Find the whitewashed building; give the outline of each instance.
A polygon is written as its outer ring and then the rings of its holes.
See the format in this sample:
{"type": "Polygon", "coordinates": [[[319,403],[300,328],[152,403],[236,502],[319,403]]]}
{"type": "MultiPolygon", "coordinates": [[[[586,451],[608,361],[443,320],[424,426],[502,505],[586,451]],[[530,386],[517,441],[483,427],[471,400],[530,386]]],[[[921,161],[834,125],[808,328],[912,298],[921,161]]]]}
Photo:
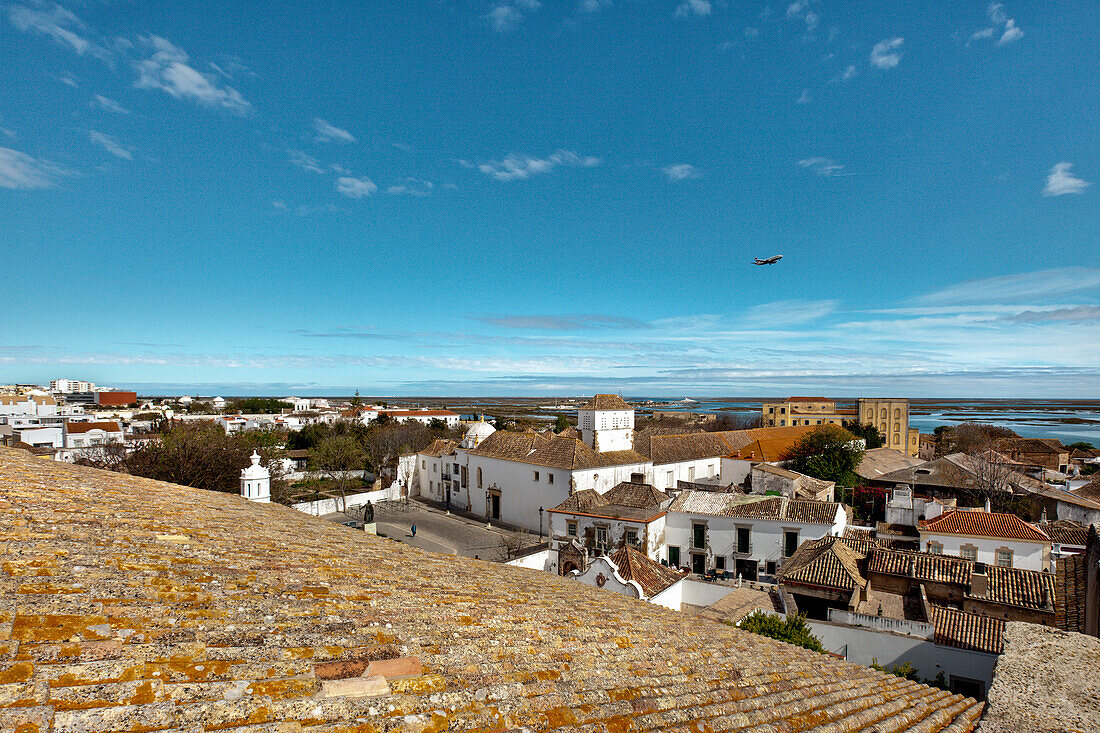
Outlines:
{"type": "Polygon", "coordinates": [[[116,422],[70,422],[65,427],[64,448],[72,449],[90,448],[124,440],[124,433],[122,427],[116,422]]]}
{"type": "MultiPolygon", "coordinates": [[[[603,494],[590,489],[577,491],[560,504],[549,510],[548,527],[551,549],[556,550],[564,557],[568,557],[573,545],[586,555],[604,554],[623,547],[632,547],[655,561],[660,560],[664,539],[664,518],[672,497],[645,482],[643,474],[635,474],[630,481],[622,482],[603,494]]],[[[562,575],[571,570],[563,559],[562,575]]],[[[574,559],[573,566],[582,567],[584,562],[574,559]]]]}
{"type": "Polygon", "coordinates": [[[710,571],[725,571],[749,580],[773,576],[784,561],[792,556],[802,542],[829,536],[843,536],[848,519],[844,506],[839,503],[792,499],[775,496],[748,495],[732,492],[684,491],[672,502],[664,519],[664,553],[661,559],[673,567],[685,567],[698,574],[710,571]]]}
{"type": "Polygon", "coordinates": [[[1000,567],[1042,571],[1051,571],[1052,541],[1047,534],[1013,514],[992,513],[979,510],[953,510],[931,520],[921,521],[918,527],[921,549],[929,553],[949,555],[1000,567]]]}

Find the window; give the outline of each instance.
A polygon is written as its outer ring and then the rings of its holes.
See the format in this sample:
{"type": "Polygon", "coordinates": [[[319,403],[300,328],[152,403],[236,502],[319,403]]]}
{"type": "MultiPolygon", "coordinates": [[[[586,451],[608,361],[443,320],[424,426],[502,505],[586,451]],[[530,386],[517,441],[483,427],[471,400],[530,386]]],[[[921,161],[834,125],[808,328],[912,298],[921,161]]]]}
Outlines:
{"type": "Polygon", "coordinates": [[[869,409],[866,412],[866,417],[868,420],[872,420],[874,416],[873,410],[869,409]]]}
{"type": "Polygon", "coordinates": [[[786,425],[786,421],[785,419],[781,419],[780,422],[780,426],[784,426],[786,425]]]}
{"type": "Polygon", "coordinates": [[[901,412],[899,408],[895,408],[894,413],[894,417],[895,419],[899,419],[901,414],[901,412]]]}
{"type": "Polygon", "coordinates": [[[936,554],[943,554],[943,546],[941,543],[933,541],[928,542],[927,550],[929,553],[936,554]]]}
{"type": "Polygon", "coordinates": [[[692,546],[695,549],[705,549],[706,545],[706,525],[699,523],[693,523],[692,546]]]}
{"type": "Polygon", "coordinates": [[[960,557],[967,560],[973,561],[977,561],[977,548],[972,545],[964,545],[960,547],[960,557]]]}
{"type": "Polygon", "coordinates": [[[570,537],[578,537],[578,526],[576,521],[568,521],[566,534],[570,537]]]}
{"type": "Polygon", "coordinates": [[[688,481],[695,481],[695,466],[690,466],[688,470],[688,481]]]}
{"type": "Polygon", "coordinates": [[[723,571],[726,569],[726,560],[725,556],[715,556],[715,566],[716,570],[723,571]]]}
{"type": "Polygon", "coordinates": [[[668,563],[670,567],[676,568],[680,567],[680,547],[668,547],[668,563]]]}
{"type": "Polygon", "coordinates": [[[455,463],[454,465],[453,463],[453,470],[455,474],[459,473],[460,468],[459,464],[455,463]]]}
{"type": "Polygon", "coordinates": [[[478,466],[476,476],[476,484],[478,489],[482,488],[483,479],[482,474],[482,468],[478,466]]]}
{"type": "Polygon", "coordinates": [[[997,566],[1009,568],[1013,567],[1013,554],[1012,550],[1006,549],[997,549],[995,555],[995,562],[997,566]]]}
{"type": "Polygon", "coordinates": [[[554,482],[554,476],[552,473],[548,473],[547,476],[547,480],[548,484],[553,484],[554,482]]]}
{"type": "Polygon", "coordinates": [[[799,543],[799,532],[796,530],[788,530],[784,532],[784,557],[791,557],[797,550],[799,543]]]}
{"type": "Polygon", "coordinates": [[[422,460],[422,469],[426,470],[426,460],[422,460]]]}
{"type": "Polygon", "coordinates": [[[738,554],[751,554],[751,529],[746,527],[738,527],[736,531],[736,540],[737,538],[736,550],[738,554]]]}
{"type": "Polygon", "coordinates": [[[608,546],[608,532],[607,527],[596,527],[596,547],[602,550],[606,550],[608,546]]]}
{"type": "Polygon", "coordinates": [[[894,432],[900,432],[900,423],[895,422],[894,425],[894,432]]]}
{"type": "Polygon", "coordinates": [[[638,542],[638,535],[636,530],[632,529],[627,529],[625,532],[625,541],[627,545],[632,546],[637,546],[638,542]]]}
{"type": "Polygon", "coordinates": [[[434,464],[433,462],[433,473],[437,473],[438,471],[438,464],[434,464]]]}
{"type": "Polygon", "coordinates": [[[887,409],[883,407],[880,411],[880,418],[883,419],[887,418],[887,409]]]}
{"type": "Polygon", "coordinates": [[[540,477],[539,475],[539,471],[534,471],[534,482],[538,482],[540,477]]]}
{"type": "Polygon", "coordinates": [[[666,486],[673,489],[674,479],[674,472],[670,469],[666,474],[666,486]]]}
{"type": "Polygon", "coordinates": [[[770,407],[768,411],[770,414],[774,414],[774,407],[770,407]]]}
{"type": "Polygon", "coordinates": [[[785,414],[786,412],[786,411],[785,407],[781,407],[780,410],[780,414],[785,414]]]}
{"type": "Polygon", "coordinates": [[[896,445],[900,444],[900,435],[896,434],[893,437],[893,443],[896,445]]]}
{"type": "Polygon", "coordinates": [[[777,565],[775,561],[770,560],[766,561],[765,568],[765,574],[770,576],[774,576],[777,570],[777,565]]]}

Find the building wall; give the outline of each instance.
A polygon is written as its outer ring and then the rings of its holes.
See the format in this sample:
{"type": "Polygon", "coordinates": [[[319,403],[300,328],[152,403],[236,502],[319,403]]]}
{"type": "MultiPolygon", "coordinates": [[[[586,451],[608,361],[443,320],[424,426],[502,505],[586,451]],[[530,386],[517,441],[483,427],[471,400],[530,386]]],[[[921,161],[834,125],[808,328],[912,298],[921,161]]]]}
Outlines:
{"type": "Polygon", "coordinates": [[[556,550],[574,538],[586,547],[595,547],[596,527],[607,528],[609,552],[619,549],[625,545],[627,530],[634,530],[640,543],[635,547],[657,562],[666,557],[662,553],[665,535],[665,518],[663,514],[650,522],[636,521],[592,516],[562,512],[548,513],[548,535],[551,540],[551,544],[556,550]],[[575,522],[577,526],[577,533],[575,537],[568,533],[569,522],[575,522]]]}
{"type": "Polygon", "coordinates": [[[634,410],[582,410],[578,410],[578,427],[583,442],[601,452],[624,450],[633,449],[633,436],[635,417],[634,410]]]}
{"type": "Polygon", "coordinates": [[[921,531],[920,550],[929,551],[929,542],[936,542],[942,545],[942,554],[958,557],[962,557],[961,549],[964,545],[978,548],[976,561],[995,566],[995,550],[1000,549],[1010,549],[1013,553],[1013,568],[1042,571],[1050,569],[1050,560],[1051,544],[996,538],[971,537],[952,534],[921,531]]]}
{"type": "Polygon", "coordinates": [[[728,486],[734,484],[739,486],[744,484],[745,480],[749,475],[753,466],[753,461],[724,457],[721,459],[720,478],[720,483],[724,486],[728,486]]]}
{"type": "Polygon", "coordinates": [[[102,406],[127,406],[137,402],[137,396],[136,392],[128,391],[114,391],[106,392],[102,391],[95,393],[95,399],[96,403],[102,406]]]}
{"type": "Polygon", "coordinates": [[[18,432],[18,439],[27,444],[38,447],[49,447],[58,448],[63,447],[63,442],[62,429],[59,427],[44,427],[22,430],[18,432]]]}
{"type": "Polygon", "coordinates": [[[656,488],[661,490],[676,489],[679,481],[703,481],[707,479],[721,479],[722,473],[722,457],[707,457],[705,458],[674,463],[656,464],[652,465],[652,485],[656,488]]]}
{"type": "Polygon", "coordinates": [[[658,560],[668,560],[668,547],[680,547],[680,565],[690,567],[692,553],[705,552],[707,568],[715,568],[715,557],[725,557],[726,570],[734,572],[737,560],[755,561],[759,566],[758,575],[765,575],[766,562],[773,561],[780,565],[784,557],[784,531],[799,531],[799,544],[827,536],[841,536],[847,524],[847,516],[842,507],[834,524],[816,524],[771,520],[749,519],[671,512],[666,515],[664,528],[665,542],[658,560]],[[751,552],[743,555],[736,553],[737,531],[741,527],[750,528],[751,552]],[[696,523],[707,525],[705,550],[693,548],[693,527],[696,523]]]}
{"type": "Polygon", "coordinates": [[[899,399],[876,399],[860,398],[857,407],[859,423],[875,425],[882,434],[885,446],[915,456],[919,453],[919,434],[911,434],[909,427],[909,400],[899,399]]]}

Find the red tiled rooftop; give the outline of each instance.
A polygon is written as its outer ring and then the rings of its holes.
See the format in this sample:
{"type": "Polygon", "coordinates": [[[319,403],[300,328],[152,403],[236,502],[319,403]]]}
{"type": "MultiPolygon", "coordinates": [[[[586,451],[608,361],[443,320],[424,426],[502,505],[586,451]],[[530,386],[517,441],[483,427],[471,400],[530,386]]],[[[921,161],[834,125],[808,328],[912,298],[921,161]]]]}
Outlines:
{"type": "Polygon", "coordinates": [[[1040,530],[1012,514],[991,513],[980,511],[966,511],[954,510],[932,520],[921,521],[920,528],[923,532],[954,534],[1045,542],[1049,542],[1050,538],[1040,530]]]}

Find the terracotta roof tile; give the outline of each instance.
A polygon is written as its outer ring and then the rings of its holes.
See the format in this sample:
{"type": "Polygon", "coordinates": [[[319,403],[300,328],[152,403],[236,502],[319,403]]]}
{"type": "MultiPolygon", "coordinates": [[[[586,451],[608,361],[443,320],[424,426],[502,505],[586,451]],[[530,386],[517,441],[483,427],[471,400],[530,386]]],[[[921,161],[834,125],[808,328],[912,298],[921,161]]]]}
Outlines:
{"type": "Polygon", "coordinates": [[[653,561],[648,556],[632,547],[623,547],[611,555],[609,559],[617,566],[619,575],[625,580],[633,580],[639,583],[647,597],[651,597],[684,578],[682,574],[677,571],[653,561]]]}
{"type": "Polygon", "coordinates": [[[1084,546],[1086,542],[1088,528],[1083,524],[1069,520],[1056,520],[1052,522],[1038,523],[1038,528],[1050,537],[1053,542],[1058,544],[1084,546]]]}
{"type": "Polygon", "coordinates": [[[736,492],[720,492],[687,490],[681,492],[669,507],[669,511],[716,516],[761,519],[807,523],[830,524],[834,522],[840,507],[838,503],[812,500],[794,500],[783,497],[760,495],[747,495],[736,492]]]}
{"type": "Polygon", "coordinates": [[[0,598],[5,702],[0,702],[0,728],[44,732],[130,730],[275,730],[330,731],[623,729],[658,730],[833,727],[850,731],[877,725],[931,731],[971,731],[983,707],[974,701],[749,633],[547,574],[424,551],[274,505],[252,504],[238,497],[44,461],[22,451],[0,449],[0,533],[4,556],[0,598]]]}
{"type": "Polygon", "coordinates": [[[600,410],[623,411],[631,410],[635,409],[619,395],[615,394],[596,394],[593,398],[579,408],[583,410],[600,410]]]}
{"type": "Polygon", "coordinates": [[[549,431],[538,433],[533,431],[521,433],[499,430],[488,436],[470,453],[476,455],[556,468],[577,470],[648,462],[645,457],[633,451],[622,451],[598,453],[578,439],[558,436],[549,431]]]}
{"type": "Polygon", "coordinates": [[[1001,654],[1004,650],[1004,636],[1005,620],[932,605],[930,621],[934,628],[934,643],[941,645],[995,654],[1001,654]]]}
{"type": "Polygon", "coordinates": [[[919,526],[921,533],[955,534],[1043,542],[1049,542],[1050,538],[1040,530],[1013,514],[992,513],[981,511],[973,511],[953,510],[931,520],[922,520],[919,526]]]}
{"type": "Polygon", "coordinates": [[[71,422],[66,424],[65,429],[68,434],[81,434],[89,432],[93,430],[101,430],[105,432],[122,432],[122,429],[117,422],[71,422]]]}
{"type": "Polygon", "coordinates": [[[817,540],[803,543],[791,558],[785,561],[777,574],[777,580],[781,583],[791,583],[838,590],[849,591],[867,586],[867,581],[860,572],[859,564],[866,556],[848,545],[846,541],[836,537],[827,537],[817,540]]]}

